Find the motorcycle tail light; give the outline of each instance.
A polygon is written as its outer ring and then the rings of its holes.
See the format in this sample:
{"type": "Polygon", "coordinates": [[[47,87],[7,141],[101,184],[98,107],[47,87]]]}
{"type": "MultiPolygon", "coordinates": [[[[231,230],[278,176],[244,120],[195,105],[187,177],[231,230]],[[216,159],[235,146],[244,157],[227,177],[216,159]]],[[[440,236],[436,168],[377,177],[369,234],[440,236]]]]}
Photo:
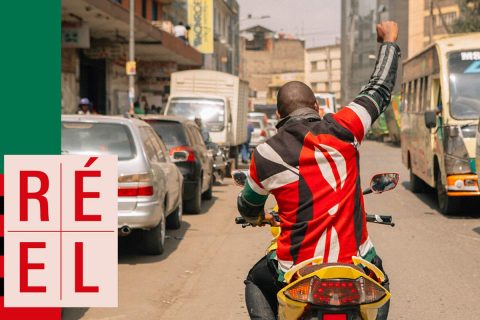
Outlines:
{"type": "Polygon", "coordinates": [[[308,279],[303,280],[285,292],[288,297],[294,300],[318,305],[331,306],[347,306],[365,304],[376,302],[382,299],[386,294],[383,288],[376,283],[362,277],[355,279],[320,279],[316,276],[308,279]]]}
{"type": "Polygon", "coordinates": [[[286,291],[285,292],[286,295],[293,300],[295,300],[301,302],[308,302],[311,285],[313,278],[309,278],[303,280],[299,282],[294,286],[286,291]]]}
{"type": "Polygon", "coordinates": [[[322,320],[347,320],[347,315],[345,314],[324,314],[322,320]]]}

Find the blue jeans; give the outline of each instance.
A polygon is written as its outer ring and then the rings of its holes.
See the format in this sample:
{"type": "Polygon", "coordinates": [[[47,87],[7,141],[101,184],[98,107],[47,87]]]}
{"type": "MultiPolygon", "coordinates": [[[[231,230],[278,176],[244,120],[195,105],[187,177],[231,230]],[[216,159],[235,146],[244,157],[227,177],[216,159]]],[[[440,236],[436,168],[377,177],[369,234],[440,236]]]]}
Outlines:
{"type": "Polygon", "coordinates": [[[243,143],[241,151],[242,161],[248,161],[250,157],[249,150],[249,144],[247,143],[243,143]]]}

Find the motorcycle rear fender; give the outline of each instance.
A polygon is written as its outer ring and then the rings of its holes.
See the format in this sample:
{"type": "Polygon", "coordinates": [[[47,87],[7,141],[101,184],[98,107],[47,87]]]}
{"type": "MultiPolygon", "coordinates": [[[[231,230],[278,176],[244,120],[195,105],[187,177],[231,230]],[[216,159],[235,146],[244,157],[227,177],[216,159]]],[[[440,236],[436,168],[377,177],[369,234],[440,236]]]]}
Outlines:
{"type": "MultiPolygon", "coordinates": [[[[316,276],[321,279],[350,279],[354,280],[363,277],[368,280],[375,282],[377,282],[365,274],[354,268],[347,265],[326,266],[303,277],[300,277],[296,280],[285,287],[276,295],[279,303],[279,319],[299,319],[305,310],[307,303],[299,302],[286,297],[285,292],[302,280],[316,276]]],[[[363,320],[375,320],[379,308],[385,304],[390,299],[391,295],[389,291],[379,284],[379,285],[385,292],[385,296],[380,300],[376,302],[368,304],[360,305],[360,310],[363,320]]]]}

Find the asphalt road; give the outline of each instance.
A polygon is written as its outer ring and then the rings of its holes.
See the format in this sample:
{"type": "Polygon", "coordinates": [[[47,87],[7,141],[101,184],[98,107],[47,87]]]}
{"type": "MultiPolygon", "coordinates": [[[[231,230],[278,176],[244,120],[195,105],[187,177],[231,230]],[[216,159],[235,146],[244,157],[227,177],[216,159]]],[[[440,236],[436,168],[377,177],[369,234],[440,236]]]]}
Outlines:
{"type": "MultiPolygon", "coordinates": [[[[115,309],[66,309],[63,319],[186,319],[206,320],[217,319],[248,319],[243,298],[243,280],[250,267],[261,257],[270,239],[269,229],[259,228],[242,228],[232,223],[236,213],[236,196],[240,189],[232,184],[231,180],[225,180],[223,184],[214,188],[214,199],[204,203],[202,213],[198,215],[185,215],[181,230],[169,231],[165,253],[159,257],[142,256],[135,251],[131,239],[121,239],[119,255],[119,307],[115,309]]],[[[397,189],[380,195],[366,196],[366,208],[369,213],[393,214],[396,224],[395,228],[370,224],[369,231],[391,281],[392,297],[390,319],[441,320],[475,320],[480,318],[480,206],[466,206],[461,216],[445,216],[438,213],[433,194],[414,195],[408,189],[408,172],[401,163],[399,148],[375,142],[365,142],[361,151],[362,180],[366,186],[372,174],[382,172],[400,172],[401,180],[397,189]]]]}

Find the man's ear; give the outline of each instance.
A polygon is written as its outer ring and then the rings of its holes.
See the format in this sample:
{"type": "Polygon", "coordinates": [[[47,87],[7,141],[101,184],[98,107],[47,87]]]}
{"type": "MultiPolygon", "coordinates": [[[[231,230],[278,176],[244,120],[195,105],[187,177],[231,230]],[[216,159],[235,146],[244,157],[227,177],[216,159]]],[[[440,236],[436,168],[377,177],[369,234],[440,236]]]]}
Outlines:
{"type": "Polygon", "coordinates": [[[314,107],[315,110],[318,114],[320,107],[320,106],[317,100],[315,100],[314,107]]]}
{"type": "Polygon", "coordinates": [[[281,119],[281,117],[277,109],[276,112],[275,112],[277,120],[281,119]]]}

